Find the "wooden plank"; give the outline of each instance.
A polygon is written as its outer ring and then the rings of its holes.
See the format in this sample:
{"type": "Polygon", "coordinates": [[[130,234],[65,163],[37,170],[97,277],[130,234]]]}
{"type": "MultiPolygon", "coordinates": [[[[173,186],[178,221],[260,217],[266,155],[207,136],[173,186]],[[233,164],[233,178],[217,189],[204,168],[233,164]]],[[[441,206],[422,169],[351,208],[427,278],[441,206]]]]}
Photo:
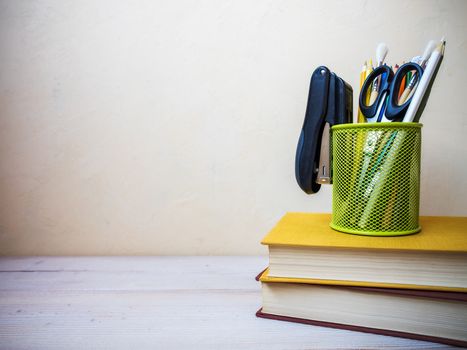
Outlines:
{"type": "Polygon", "coordinates": [[[445,349],[450,348],[442,345],[396,338],[256,318],[254,314],[261,302],[260,286],[252,277],[267,264],[267,257],[94,257],[72,258],[33,257],[29,258],[0,258],[0,349],[86,349],[101,348],[124,349],[304,349],[445,349]]]}
{"type": "Polygon", "coordinates": [[[204,289],[218,286],[224,289],[258,289],[258,283],[253,279],[267,264],[267,257],[118,257],[83,257],[79,258],[65,257],[59,257],[35,258],[28,258],[0,259],[0,271],[2,279],[0,290],[30,290],[32,282],[35,290],[142,290],[167,289],[204,289]]]}

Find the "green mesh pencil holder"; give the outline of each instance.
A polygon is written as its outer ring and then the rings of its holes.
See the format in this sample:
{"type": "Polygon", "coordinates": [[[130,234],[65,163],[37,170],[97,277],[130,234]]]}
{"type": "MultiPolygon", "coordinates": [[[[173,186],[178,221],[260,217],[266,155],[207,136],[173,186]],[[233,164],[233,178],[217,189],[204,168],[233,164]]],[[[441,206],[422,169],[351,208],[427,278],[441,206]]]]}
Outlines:
{"type": "Polygon", "coordinates": [[[393,236],[411,234],[420,231],[419,218],[420,159],[421,151],[421,123],[403,123],[386,123],[344,124],[332,127],[333,185],[333,203],[331,227],[336,230],[354,234],[380,236],[393,236]]]}

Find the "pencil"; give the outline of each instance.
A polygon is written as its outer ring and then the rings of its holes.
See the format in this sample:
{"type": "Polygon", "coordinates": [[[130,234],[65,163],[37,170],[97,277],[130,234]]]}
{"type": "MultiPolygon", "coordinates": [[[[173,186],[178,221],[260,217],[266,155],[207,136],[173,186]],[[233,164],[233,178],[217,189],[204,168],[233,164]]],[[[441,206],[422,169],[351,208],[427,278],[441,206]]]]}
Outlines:
{"type": "Polygon", "coordinates": [[[410,72],[407,72],[406,77],[405,86],[406,88],[409,84],[411,80],[412,76],[412,71],[408,71],[410,72]]]}
{"type": "Polygon", "coordinates": [[[405,88],[406,76],[404,76],[401,81],[401,84],[399,90],[398,96],[398,100],[400,99],[401,95],[402,95],[405,88]]]}
{"type": "MultiPolygon", "coordinates": [[[[373,68],[372,59],[369,59],[369,64],[367,65],[366,76],[367,78],[370,75],[373,70],[373,68]]],[[[369,105],[370,94],[370,90],[372,89],[368,89],[366,99],[366,105],[369,105]]]]}
{"type": "MultiPolygon", "coordinates": [[[[360,74],[360,91],[362,87],[366,78],[367,66],[367,62],[365,61],[360,74]]],[[[358,112],[357,122],[359,123],[363,123],[366,121],[359,107],[358,112]]]]}
{"type": "Polygon", "coordinates": [[[424,73],[420,79],[418,86],[412,98],[412,102],[411,102],[407,111],[404,117],[403,122],[409,122],[418,121],[420,115],[423,110],[419,111],[420,106],[427,90],[429,90],[429,86],[432,81],[435,77],[443,56],[444,55],[445,43],[444,38],[432,53],[429,59],[425,69],[424,73]]]}

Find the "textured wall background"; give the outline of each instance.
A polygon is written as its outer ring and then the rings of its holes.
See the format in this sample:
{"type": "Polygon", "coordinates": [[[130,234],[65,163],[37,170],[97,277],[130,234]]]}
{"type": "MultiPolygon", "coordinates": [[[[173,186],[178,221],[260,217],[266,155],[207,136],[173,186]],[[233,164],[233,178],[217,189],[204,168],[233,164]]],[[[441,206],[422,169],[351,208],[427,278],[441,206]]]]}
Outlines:
{"type": "Polygon", "coordinates": [[[377,43],[384,40],[390,48],[388,62],[393,64],[421,53],[427,41],[445,35],[448,41],[445,58],[424,114],[421,209],[424,215],[467,215],[467,114],[466,109],[467,1],[135,1],[0,1],[0,254],[252,254],[266,252],[257,242],[286,211],[330,212],[331,188],[327,187],[312,197],[301,192],[294,180],[294,153],[304,114],[310,74],[319,64],[326,64],[357,89],[362,62],[373,55],[377,43]]]}

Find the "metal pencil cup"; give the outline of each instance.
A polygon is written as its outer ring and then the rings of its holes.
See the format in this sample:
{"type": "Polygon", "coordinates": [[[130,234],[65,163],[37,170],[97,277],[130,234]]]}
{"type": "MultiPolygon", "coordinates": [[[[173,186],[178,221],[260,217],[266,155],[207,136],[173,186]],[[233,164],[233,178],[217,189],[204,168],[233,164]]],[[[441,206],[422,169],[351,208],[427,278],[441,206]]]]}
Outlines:
{"type": "Polygon", "coordinates": [[[386,123],[344,124],[332,127],[333,183],[333,208],[331,226],[335,230],[354,234],[378,236],[392,236],[412,234],[420,231],[419,218],[420,159],[421,153],[421,123],[403,123],[386,123]]]}

